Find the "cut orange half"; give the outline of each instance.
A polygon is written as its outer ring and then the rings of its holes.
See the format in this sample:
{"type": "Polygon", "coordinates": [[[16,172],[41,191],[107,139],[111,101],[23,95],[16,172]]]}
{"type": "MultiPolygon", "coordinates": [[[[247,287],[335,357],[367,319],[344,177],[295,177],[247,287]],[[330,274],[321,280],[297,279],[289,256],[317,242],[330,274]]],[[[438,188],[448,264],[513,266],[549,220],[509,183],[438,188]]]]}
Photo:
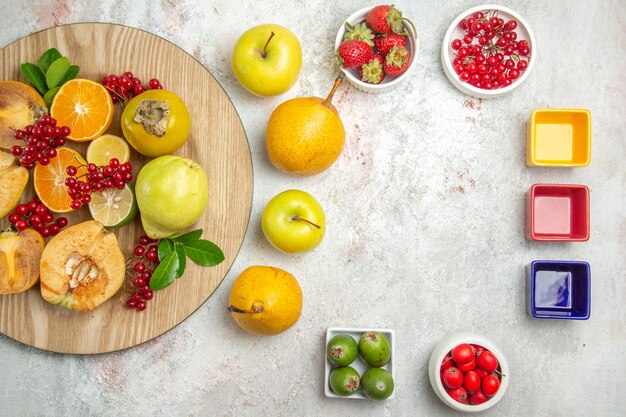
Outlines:
{"type": "Polygon", "coordinates": [[[69,148],[62,147],[57,149],[57,156],[51,159],[49,164],[45,166],[40,164],[36,164],[33,175],[33,182],[35,191],[40,200],[52,211],[59,213],[69,212],[73,210],[70,205],[72,200],[68,194],[65,181],[69,176],[66,171],[68,166],[75,166],[77,169],[77,177],[87,173],[86,163],[82,156],[76,151],[69,148]]]}
{"type": "Polygon", "coordinates": [[[59,126],[68,126],[72,132],[67,138],[79,142],[90,141],[104,134],[111,124],[114,111],[113,103],[109,93],[103,85],[86,79],[74,79],[65,83],[56,94],[51,104],[50,113],[59,126]]]}

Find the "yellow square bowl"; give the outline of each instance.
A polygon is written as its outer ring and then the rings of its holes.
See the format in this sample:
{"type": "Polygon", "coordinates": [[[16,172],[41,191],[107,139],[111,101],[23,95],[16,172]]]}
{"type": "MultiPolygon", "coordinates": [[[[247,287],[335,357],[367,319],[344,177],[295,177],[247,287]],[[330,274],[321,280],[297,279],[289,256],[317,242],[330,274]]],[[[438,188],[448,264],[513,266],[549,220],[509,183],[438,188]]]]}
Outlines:
{"type": "Polygon", "coordinates": [[[528,122],[527,130],[526,165],[530,167],[537,166],[566,167],[581,167],[589,165],[591,157],[591,114],[589,110],[583,109],[537,109],[533,111],[528,122]]]}

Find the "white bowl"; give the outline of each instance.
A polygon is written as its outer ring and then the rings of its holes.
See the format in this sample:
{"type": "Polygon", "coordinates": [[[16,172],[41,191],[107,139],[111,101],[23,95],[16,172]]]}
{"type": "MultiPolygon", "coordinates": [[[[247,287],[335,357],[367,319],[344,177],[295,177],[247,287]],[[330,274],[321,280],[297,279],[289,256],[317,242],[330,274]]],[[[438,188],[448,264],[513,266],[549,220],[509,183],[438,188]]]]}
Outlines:
{"type": "MultiPolygon", "coordinates": [[[[410,24],[404,23],[404,27],[409,35],[407,38],[407,49],[410,55],[410,62],[406,71],[398,76],[394,77],[387,77],[379,84],[372,84],[361,81],[358,77],[358,73],[356,69],[350,69],[340,68],[345,74],[348,81],[358,89],[367,93],[377,93],[394,88],[406,78],[415,66],[419,52],[419,43],[417,35],[410,24]]],[[[364,22],[368,13],[374,7],[367,7],[356,11],[345,20],[352,25],[359,23],[364,22]]],[[[335,52],[341,43],[346,30],[345,26],[345,22],[343,22],[337,34],[335,42],[335,52]]],[[[406,15],[402,17],[409,19],[406,15]]]]}
{"type": "MultiPolygon", "coordinates": [[[[393,399],[397,388],[396,382],[396,376],[394,372],[395,354],[395,335],[394,331],[390,329],[356,328],[346,328],[332,327],[327,329],[326,336],[326,342],[324,348],[325,372],[324,387],[325,396],[331,398],[370,400],[362,392],[360,388],[356,392],[349,396],[341,396],[334,393],[330,387],[329,382],[330,373],[334,367],[328,360],[326,356],[326,351],[328,344],[333,337],[340,334],[345,334],[350,336],[358,343],[362,334],[369,331],[375,331],[384,335],[389,342],[391,349],[391,357],[389,362],[380,368],[386,370],[391,374],[394,381],[394,390],[386,400],[393,399]]],[[[363,361],[359,355],[349,366],[353,367],[358,373],[360,377],[371,367],[363,361]]]]}
{"type": "Polygon", "coordinates": [[[488,4],[471,8],[459,15],[452,23],[448,29],[443,39],[441,50],[441,59],[444,71],[451,82],[457,89],[469,95],[479,98],[493,98],[505,95],[521,85],[528,77],[532,70],[537,59],[537,45],[534,34],[526,20],[518,13],[504,6],[488,4]],[[481,89],[460,80],[459,76],[454,70],[452,62],[454,59],[453,51],[450,46],[452,39],[462,39],[465,32],[458,27],[461,20],[470,16],[477,11],[498,10],[498,16],[506,20],[515,19],[519,22],[516,31],[520,39],[525,39],[529,42],[530,52],[527,69],[509,86],[492,90],[481,89]]]}
{"type": "Polygon", "coordinates": [[[507,360],[501,350],[492,342],[488,339],[480,335],[468,332],[463,332],[450,335],[443,339],[434,349],[431,355],[428,367],[429,377],[431,385],[437,396],[448,406],[458,411],[472,413],[485,411],[498,403],[503,397],[509,385],[510,371],[507,360]],[[502,374],[500,387],[494,396],[483,403],[478,405],[464,404],[458,402],[448,395],[444,387],[440,377],[440,372],[441,364],[446,355],[455,347],[463,343],[467,343],[479,345],[485,348],[493,353],[499,362],[499,367],[502,374]]]}

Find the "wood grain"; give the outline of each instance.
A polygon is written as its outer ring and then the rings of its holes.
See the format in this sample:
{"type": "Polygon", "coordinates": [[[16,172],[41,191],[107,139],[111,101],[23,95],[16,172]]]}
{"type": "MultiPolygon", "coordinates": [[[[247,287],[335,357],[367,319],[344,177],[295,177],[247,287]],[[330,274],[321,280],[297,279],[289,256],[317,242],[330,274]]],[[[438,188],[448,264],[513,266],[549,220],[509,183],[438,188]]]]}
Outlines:
{"type": "MultiPolygon", "coordinates": [[[[209,205],[196,226],[205,230],[203,237],[220,245],[227,259],[217,267],[203,268],[189,262],[184,276],[169,287],[156,293],[147,310],[140,313],[123,308],[121,292],[96,310],[84,314],[68,311],[41,299],[39,285],[22,294],[0,296],[0,332],[24,344],[51,351],[80,354],[103,353],[131,347],[158,336],[180,323],[205,302],[221,282],[237,256],[246,232],[252,203],[253,177],[250,151],[244,129],[232,103],[219,84],[204,67],[191,56],[168,41],[143,31],[118,25],[93,23],[84,23],[56,27],[36,33],[10,44],[0,51],[0,79],[25,81],[18,71],[21,62],[35,62],[46,49],[54,47],[81,67],[79,77],[97,80],[108,74],[120,74],[130,69],[146,83],[152,77],[158,78],[168,90],[175,92],[184,100],[191,114],[192,130],[188,141],[176,154],[194,159],[205,168],[209,181],[209,205]]],[[[138,217],[134,222],[116,231],[122,251],[129,258],[135,242],[142,233],[141,224],[138,217]]],[[[88,209],[82,208],[79,212],[68,215],[71,225],[89,219],[88,209]]],[[[148,159],[133,152],[134,175],[148,159]]],[[[118,108],[109,132],[121,136],[118,108]]],[[[32,181],[21,201],[28,201],[32,196],[32,181]]],[[[84,155],[87,144],[69,144],[84,155]]],[[[4,218],[0,224],[3,229],[9,224],[4,218]]]]}

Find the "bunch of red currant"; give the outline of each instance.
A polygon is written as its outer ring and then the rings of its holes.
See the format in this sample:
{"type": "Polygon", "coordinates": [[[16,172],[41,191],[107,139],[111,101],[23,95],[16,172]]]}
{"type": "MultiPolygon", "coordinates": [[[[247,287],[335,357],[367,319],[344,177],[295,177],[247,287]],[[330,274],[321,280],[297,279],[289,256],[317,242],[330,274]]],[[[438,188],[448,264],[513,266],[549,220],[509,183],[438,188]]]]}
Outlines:
{"type": "Polygon", "coordinates": [[[154,294],[149,285],[152,273],[159,263],[157,242],[144,235],[139,238],[139,244],[135,247],[133,252],[136,258],[132,270],[136,275],[132,282],[135,289],[131,294],[129,299],[126,302],[126,306],[131,309],[136,309],[140,311],[146,310],[147,302],[153,298],[154,294]]]}
{"type": "Polygon", "coordinates": [[[22,129],[15,130],[14,135],[16,140],[24,142],[24,144],[12,146],[11,151],[12,155],[18,158],[20,165],[29,170],[34,169],[36,162],[44,166],[49,164],[51,159],[57,156],[57,152],[56,148],[64,145],[66,141],[66,137],[70,135],[70,128],[66,126],[61,127],[57,125],[57,121],[45,113],[39,120],[32,125],[27,126],[22,129]]]}
{"type": "Polygon", "coordinates": [[[154,78],[149,80],[148,87],[143,85],[141,80],[134,76],[132,72],[128,71],[119,76],[112,74],[102,78],[101,82],[109,92],[114,103],[120,102],[125,103],[131,98],[144,92],[148,89],[163,89],[162,85],[158,79],[154,78]]]}
{"type": "Polygon", "coordinates": [[[476,12],[471,17],[461,20],[459,27],[467,33],[462,39],[454,39],[449,46],[456,52],[456,57],[453,62],[454,71],[458,74],[460,79],[478,88],[491,90],[508,86],[522,74],[528,67],[528,58],[531,52],[528,40],[518,40],[518,35],[515,31],[518,24],[516,20],[512,19],[508,21],[498,17],[495,12],[476,12]]]}
{"type": "Polygon", "coordinates": [[[107,166],[98,166],[92,163],[86,165],[87,174],[78,175],[78,169],[84,166],[67,166],[66,171],[69,176],[65,181],[68,195],[72,198],[71,208],[77,211],[82,205],[91,203],[91,193],[97,191],[101,191],[107,188],[114,188],[123,189],[127,183],[133,179],[132,166],[131,162],[120,163],[118,159],[112,158],[107,166]]]}
{"type": "Polygon", "coordinates": [[[34,197],[30,202],[17,205],[14,211],[8,217],[10,223],[14,226],[16,230],[21,231],[31,227],[36,231],[40,233],[44,238],[58,234],[62,228],[68,225],[68,220],[64,217],[60,217],[55,220],[53,213],[44,205],[38,197],[34,197]]]}

